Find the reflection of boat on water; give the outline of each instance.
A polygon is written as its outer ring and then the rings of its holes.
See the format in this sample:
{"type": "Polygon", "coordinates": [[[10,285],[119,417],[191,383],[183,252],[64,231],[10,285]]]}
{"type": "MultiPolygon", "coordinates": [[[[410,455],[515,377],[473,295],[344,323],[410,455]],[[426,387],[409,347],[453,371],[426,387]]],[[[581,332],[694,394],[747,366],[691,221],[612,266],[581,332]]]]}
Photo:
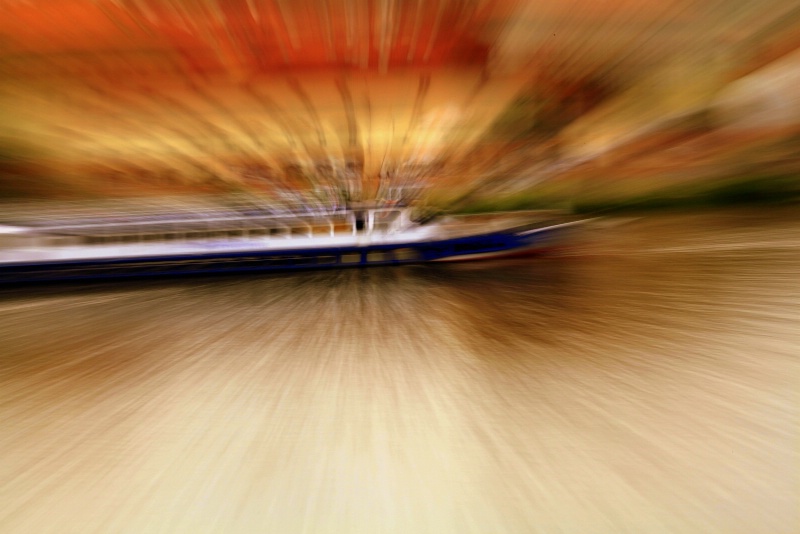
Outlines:
{"type": "Polygon", "coordinates": [[[57,225],[42,223],[35,225],[0,226],[0,282],[17,282],[200,274],[207,273],[236,273],[317,268],[316,269],[485,259],[541,252],[551,247],[563,229],[578,222],[516,221],[468,223],[443,220],[413,221],[409,207],[360,207],[327,215],[281,216],[168,217],[131,219],[119,221],[62,221],[57,225]]]}

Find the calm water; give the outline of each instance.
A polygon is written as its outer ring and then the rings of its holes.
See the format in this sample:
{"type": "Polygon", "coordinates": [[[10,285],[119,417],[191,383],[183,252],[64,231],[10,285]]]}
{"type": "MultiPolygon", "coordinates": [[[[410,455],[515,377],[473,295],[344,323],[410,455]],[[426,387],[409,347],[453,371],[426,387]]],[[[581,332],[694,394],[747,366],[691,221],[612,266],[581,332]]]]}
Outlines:
{"type": "Polygon", "coordinates": [[[509,263],[390,268],[254,277],[4,290],[0,297],[0,532],[7,533],[534,533],[795,533],[800,531],[800,403],[800,216],[787,210],[602,220],[579,233],[563,256],[509,263]]]}

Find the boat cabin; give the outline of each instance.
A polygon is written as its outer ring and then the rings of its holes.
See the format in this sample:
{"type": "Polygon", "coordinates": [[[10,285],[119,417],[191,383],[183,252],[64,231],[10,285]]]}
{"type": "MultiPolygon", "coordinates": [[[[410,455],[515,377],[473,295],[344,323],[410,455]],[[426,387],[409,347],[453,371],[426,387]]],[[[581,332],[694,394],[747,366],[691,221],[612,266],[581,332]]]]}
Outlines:
{"type": "Polygon", "coordinates": [[[163,242],[196,242],[229,240],[299,239],[353,235],[391,234],[403,231],[413,225],[408,208],[378,208],[358,207],[351,210],[323,216],[310,215],[289,217],[279,216],[234,217],[146,220],[147,221],[81,224],[77,222],[58,226],[10,227],[5,233],[0,226],[0,248],[99,245],[120,245],[163,242]]]}

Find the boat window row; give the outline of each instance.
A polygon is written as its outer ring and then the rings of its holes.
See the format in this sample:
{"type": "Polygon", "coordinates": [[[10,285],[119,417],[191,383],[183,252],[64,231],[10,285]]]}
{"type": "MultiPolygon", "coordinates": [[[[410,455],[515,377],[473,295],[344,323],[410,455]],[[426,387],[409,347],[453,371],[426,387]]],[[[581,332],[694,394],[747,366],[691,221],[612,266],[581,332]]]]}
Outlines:
{"type": "MultiPolygon", "coordinates": [[[[348,225],[335,225],[328,227],[265,228],[240,230],[202,231],[183,232],[143,233],[120,235],[116,234],[87,236],[83,238],[86,244],[127,244],[132,243],[155,242],[192,241],[223,239],[316,237],[352,234],[352,227],[348,225]]],[[[388,233],[391,228],[387,225],[375,225],[374,231],[380,233],[388,233]]]]}
{"type": "Polygon", "coordinates": [[[194,241],[220,239],[231,239],[275,237],[280,238],[297,237],[328,236],[332,235],[331,227],[311,227],[309,228],[266,228],[242,230],[203,231],[183,232],[148,233],[121,235],[92,235],[85,238],[86,244],[120,244],[145,242],[194,241]]]}
{"type": "MultiPolygon", "coordinates": [[[[191,241],[215,239],[258,238],[272,237],[283,238],[346,235],[368,230],[373,233],[391,233],[400,219],[401,212],[395,210],[391,211],[377,211],[373,213],[373,219],[368,219],[363,213],[352,220],[345,218],[334,218],[328,221],[308,221],[300,223],[243,226],[214,229],[208,228],[186,228],[182,230],[172,227],[131,227],[127,229],[111,226],[97,229],[95,233],[81,232],[77,235],[81,236],[86,244],[114,244],[161,241],[191,241]]],[[[71,233],[70,228],[62,228],[62,232],[71,233]]]]}

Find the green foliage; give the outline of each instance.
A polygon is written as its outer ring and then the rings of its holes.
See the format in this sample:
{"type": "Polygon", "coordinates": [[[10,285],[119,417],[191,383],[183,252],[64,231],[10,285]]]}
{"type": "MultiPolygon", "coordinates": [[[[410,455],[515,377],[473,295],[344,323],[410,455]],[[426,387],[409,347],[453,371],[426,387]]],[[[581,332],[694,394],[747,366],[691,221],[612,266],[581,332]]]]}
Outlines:
{"type": "Polygon", "coordinates": [[[782,176],[762,177],[764,176],[731,182],[707,192],[704,197],[707,203],[713,205],[728,205],[735,204],[784,202],[800,196],[800,181],[798,177],[782,176]]]}
{"type": "Polygon", "coordinates": [[[612,200],[589,202],[580,202],[576,204],[575,211],[581,213],[602,212],[641,212],[668,209],[708,208],[752,204],[770,204],[796,202],[800,201],[800,176],[792,175],[759,175],[761,176],[740,177],[719,182],[710,187],[691,191],[684,187],[667,189],[655,193],[622,200],[612,200]]]}
{"type": "Polygon", "coordinates": [[[552,203],[541,198],[528,195],[515,195],[511,196],[491,199],[479,199],[462,205],[453,210],[452,213],[463,214],[476,214],[498,212],[519,211],[541,209],[551,209],[554,207],[552,203]]]}
{"type": "MultiPolygon", "coordinates": [[[[572,208],[576,213],[617,212],[645,212],[662,210],[698,209],[750,204],[769,204],[795,202],[800,202],[800,175],[755,175],[747,177],[740,177],[718,181],[712,184],[702,181],[695,183],[691,186],[685,185],[664,189],[650,194],[621,199],[589,200],[578,200],[572,208]]],[[[476,199],[458,204],[449,211],[455,214],[475,214],[543,209],[564,209],[564,203],[551,198],[525,193],[502,197],[476,199]]]]}

